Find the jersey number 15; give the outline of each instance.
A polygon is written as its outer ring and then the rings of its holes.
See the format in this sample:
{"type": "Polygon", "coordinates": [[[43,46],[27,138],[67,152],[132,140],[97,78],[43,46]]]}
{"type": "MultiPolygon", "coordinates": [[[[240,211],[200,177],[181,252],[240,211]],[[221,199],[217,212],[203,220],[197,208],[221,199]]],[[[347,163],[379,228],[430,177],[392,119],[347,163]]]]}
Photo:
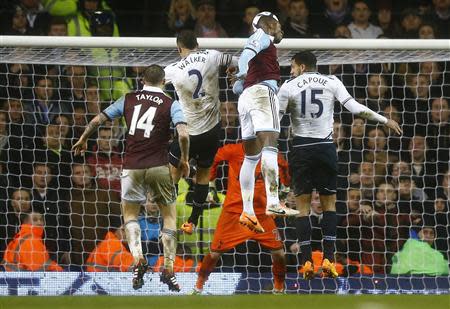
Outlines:
{"type": "MultiPolygon", "coordinates": [[[[322,89],[310,89],[310,100],[311,104],[313,104],[317,105],[319,109],[317,113],[311,113],[311,117],[314,118],[318,118],[322,115],[323,111],[323,104],[321,100],[316,98],[316,95],[320,95],[324,93],[322,89]]],[[[305,118],[306,114],[306,93],[308,89],[306,89],[301,92],[301,106],[300,110],[301,118],[305,118]]]]}

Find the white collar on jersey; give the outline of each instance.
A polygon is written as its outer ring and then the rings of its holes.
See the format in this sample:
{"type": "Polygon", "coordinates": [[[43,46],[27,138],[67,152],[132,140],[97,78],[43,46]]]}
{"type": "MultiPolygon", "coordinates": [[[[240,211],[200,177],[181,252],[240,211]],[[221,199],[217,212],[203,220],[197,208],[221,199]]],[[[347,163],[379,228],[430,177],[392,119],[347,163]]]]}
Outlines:
{"type": "Polygon", "coordinates": [[[164,93],[164,92],[161,88],[153,86],[144,85],[143,88],[143,90],[153,92],[157,92],[164,93]]]}

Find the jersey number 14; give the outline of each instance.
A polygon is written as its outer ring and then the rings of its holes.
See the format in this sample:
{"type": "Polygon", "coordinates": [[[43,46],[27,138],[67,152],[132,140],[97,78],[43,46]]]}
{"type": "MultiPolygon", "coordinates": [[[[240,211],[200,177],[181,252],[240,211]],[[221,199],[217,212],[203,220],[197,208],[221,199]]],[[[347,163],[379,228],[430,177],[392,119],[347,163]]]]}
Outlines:
{"type": "Polygon", "coordinates": [[[129,135],[133,135],[135,134],[135,130],[138,129],[144,130],[144,137],[146,138],[150,137],[150,134],[153,128],[154,128],[153,121],[157,108],[153,106],[152,106],[138,119],[142,107],[142,103],[138,105],[134,106],[134,109],[131,122],[130,128],[128,133],[129,135]]]}

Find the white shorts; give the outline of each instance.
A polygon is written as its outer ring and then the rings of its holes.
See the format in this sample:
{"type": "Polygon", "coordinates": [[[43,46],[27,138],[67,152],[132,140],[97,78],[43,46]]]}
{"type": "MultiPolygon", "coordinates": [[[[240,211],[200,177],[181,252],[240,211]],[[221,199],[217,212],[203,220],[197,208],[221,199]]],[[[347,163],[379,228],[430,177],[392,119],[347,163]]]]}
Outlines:
{"type": "Polygon", "coordinates": [[[279,103],[277,96],[268,86],[257,84],[250,87],[246,88],[240,96],[238,102],[238,109],[242,135],[243,140],[256,138],[256,133],[262,131],[267,131],[280,132],[279,103]]]}
{"type": "Polygon", "coordinates": [[[123,169],[120,177],[121,179],[121,199],[124,201],[139,204],[145,204],[147,200],[147,194],[150,193],[154,201],[159,205],[169,205],[175,202],[176,198],[175,189],[168,166],[159,166],[146,169],[123,169]]]}

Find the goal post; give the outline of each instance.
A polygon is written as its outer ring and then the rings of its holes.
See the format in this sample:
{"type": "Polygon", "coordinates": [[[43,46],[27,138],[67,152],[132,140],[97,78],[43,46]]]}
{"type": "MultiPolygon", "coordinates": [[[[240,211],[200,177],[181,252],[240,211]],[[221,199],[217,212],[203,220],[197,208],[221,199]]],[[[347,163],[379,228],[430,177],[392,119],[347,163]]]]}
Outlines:
{"type": "MultiPolygon", "coordinates": [[[[389,130],[353,116],[336,102],[334,134],[338,157],[338,180],[337,209],[339,217],[336,253],[340,274],[338,281],[316,279],[309,283],[302,280],[299,271],[298,247],[292,220],[277,220],[278,231],[286,250],[288,273],[287,290],[291,293],[404,293],[412,292],[448,293],[448,278],[450,207],[450,174],[449,170],[450,136],[450,40],[358,39],[284,39],[277,46],[283,81],[289,78],[292,55],[301,50],[310,50],[318,57],[318,72],[337,76],[356,100],[374,110],[400,122],[405,134],[401,137],[392,136],[389,130]],[[408,241],[419,247],[426,241],[430,250],[416,255],[412,266],[420,269],[406,269],[401,253],[408,241]],[[447,272],[428,265],[424,259],[431,254],[441,266],[447,262],[447,272]],[[431,228],[434,236],[424,239],[424,228],[431,228]]],[[[53,207],[44,227],[47,233],[62,227],[63,235],[48,246],[50,257],[67,271],[82,271],[93,248],[106,237],[107,230],[120,228],[120,170],[125,128],[120,122],[108,123],[105,130],[90,139],[84,165],[71,155],[70,149],[91,118],[123,94],[141,87],[140,78],[142,67],[152,64],[167,65],[179,59],[175,38],[0,36],[0,259],[15,235],[20,231],[22,220],[30,210],[42,211],[41,205],[53,207]],[[47,186],[57,195],[50,197],[36,189],[36,162],[49,163],[52,175],[47,186]],[[76,173],[88,173],[89,188],[76,173]]],[[[252,240],[224,254],[205,290],[212,294],[245,293],[263,293],[269,290],[271,279],[271,254],[252,240]]],[[[183,293],[188,293],[195,281],[195,272],[209,246],[226,192],[228,165],[220,164],[215,184],[217,191],[210,194],[210,208],[204,211],[199,228],[192,236],[178,235],[179,245],[177,256],[183,293]]],[[[134,291],[120,292],[114,282],[122,286],[129,283],[127,274],[76,274],[71,272],[67,277],[44,273],[37,274],[45,295],[59,295],[70,291],[72,282],[88,282],[100,292],[133,295],[134,291]],[[58,283],[58,287],[47,284],[53,277],[58,283]]],[[[221,111],[221,145],[240,142],[237,100],[223,70],[219,76],[221,111]]],[[[162,258],[159,246],[158,230],[162,224],[150,200],[140,216],[145,255],[156,271],[162,258]]],[[[213,48],[239,57],[247,39],[214,39],[198,38],[199,48],[213,48]]],[[[181,183],[177,203],[178,227],[189,215],[193,179],[181,183]]],[[[313,249],[320,257],[322,210],[316,197],[312,203],[313,249]]],[[[289,161],[290,121],[288,114],[282,120],[279,148],[285,159],[289,161]]],[[[158,279],[154,278],[143,294],[162,294],[158,279]]],[[[289,186],[283,186],[280,195],[292,205],[293,199],[289,186]]],[[[7,272],[5,278],[22,278],[21,273],[7,272]]]]}

